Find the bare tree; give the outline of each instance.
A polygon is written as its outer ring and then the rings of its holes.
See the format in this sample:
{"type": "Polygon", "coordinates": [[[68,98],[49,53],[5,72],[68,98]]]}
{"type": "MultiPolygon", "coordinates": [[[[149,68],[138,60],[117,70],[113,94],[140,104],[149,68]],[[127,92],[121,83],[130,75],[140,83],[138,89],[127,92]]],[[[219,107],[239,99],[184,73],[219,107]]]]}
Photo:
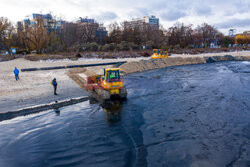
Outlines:
{"type": "Polygon", "coordinates": [[[0,49],[3,48],[1,49],[5,48],[3,49],[9,49],[12,41],[15,30],[13,26],[10,21],[6,18],[0,17],[0,49]]]}
{"type": "Polygon", "coordinates": [[[115,23],[112,23],[108,26],[109,30],[110,34],[109,32],[109,37],[108,42],[110,43],[114,43],[118,44],[121,43],[122,39],[122,30],[120,26],[119,26],[117,22],[113,22],[115,23]]]}
{"type": "Polygon", "coordinates": [[[133,35],[133,29],[129,27],[125,27],[125,22],[122,22],[120,27],[121,31],[121,40],[124,41],[130,42],[134,42],[133,35]]]}
{"type": "Polygon", "coordinates": [[[98,27],[98,23],[78,23],[77,28],[77,35],[79,39],[79,42],[82,43],[94,42],[95,41],[96,31],[98,27]]]}
{"type": "Polygon", "coordinates": [[[67,49],[68,49],[72,46],[77,42],[77,24],[75,23],[64,23],[63,26],[62,31],[60,36],[61,36],[62,41],[66,48],[67,49]]]}
{"type": "Polygon", "coordinates": [[[133,27],[124,27],[125,23],[121,24],[123,25],[121,31],[122,29],[122,41],[132,42],[137,45],[145,45],[150,41],[155,48],[159,48],[161,44],[164,40],[164,37],[163,30],[155,26],[153,26],[147,23],[144,23],[140,25],[133,27]]]}
{"type": "Polygon", "coordinates": [[[169,28],[167,32],[168,44],[173,46],[177,46],[177,45],[182,48],[186,47],[192,44],[193,38],[193,34],[192,25],[185,25],[182,23],[177,23],[173,25],[175,26],[169,28]]]}
{"type": "Polygon", "coordinates": [[[41,52],[46,49],[46,48],[50,43],[54,36],[54,32],[48,32],[45,26],[44,25],[44,20],[41,18],[37,19],[36,19],[35,23],[31,25],[25,27],[20,33],[22,40],[27,48],[32,51],[32,50],[36,50],[38,54],[39,53],[43,53],[41,52]]]}
{"type": "Polygon", "coordinates": [[[217,38],[215,37],[220,36],[217,34],[220,34],[218,30],[212,26],[206,23],[204,23],[200,26],[199,26],[195,29],[195,33],[198,34],[195,36],[199,37],[202,43],[201,45],[205,46],[203,47],[207,47],[211,44],[210,43],[217,41],[217,38]]]}

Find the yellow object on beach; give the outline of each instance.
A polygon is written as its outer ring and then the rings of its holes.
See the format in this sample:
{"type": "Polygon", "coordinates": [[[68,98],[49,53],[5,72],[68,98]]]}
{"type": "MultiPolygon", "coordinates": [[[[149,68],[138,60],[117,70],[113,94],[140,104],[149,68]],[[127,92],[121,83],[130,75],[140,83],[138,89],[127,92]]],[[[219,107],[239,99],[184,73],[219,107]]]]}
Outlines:
{"type": "Polygon", "coordinates": [[[153,55],[150,57],[154,59],[164,58],[168,58],[168,52],[167,51],[163,51],[160,49],[153,49],[153,55]]]}
{"type": "Polygon", "coordinates": [[[120,76],[120,69],[118,68],[107,68],[105,69],[104,70],[104,75],[95,75],[87,78],[87,84],[85,87],[85,89],[90,91],[98,96],[99,96],[104,100],[110,100],[111,96],[116,97],[123,99],[127,97],[127,92],[125,88],[124,89],[124,85],[123,81],[120,76]]]}

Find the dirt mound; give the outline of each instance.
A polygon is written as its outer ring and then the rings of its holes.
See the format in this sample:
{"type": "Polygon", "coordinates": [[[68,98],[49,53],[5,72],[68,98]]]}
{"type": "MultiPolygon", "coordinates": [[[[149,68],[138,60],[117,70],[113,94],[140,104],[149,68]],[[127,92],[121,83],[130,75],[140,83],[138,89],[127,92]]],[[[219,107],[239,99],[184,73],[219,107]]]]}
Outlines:
{"type": "Polygon", "coordinates": [[[209,57],[205,56],[201,57],[170,57],[166,59],[157,59],[141,60],[137,62],[128,62],[120,66],[120,67],[124,73],[130,73],[139,72],[147,70],[151,70],[155,69],[168,67],[173,66],[187,65],[191,64],[195,64],[210,63],[222,61],[246,61],[250,60],[250,56],[239,56],[226,55],[222,56],[213,56],[209,57]]]}
{"type": "Polygon", "coordinates": [[[171,58],[163,59],[156,59],[142,60],[138,62],[129,62],[122,65],[120,67],[125,73],[129,73],[138,72],[142,71],[155,69],[168,67],[173,66],[185,65],[192,64],[197,64],[206,63],[206,62],[205,58],[194,57],[181,58],[183,57],[169,57],[171,58]]]}

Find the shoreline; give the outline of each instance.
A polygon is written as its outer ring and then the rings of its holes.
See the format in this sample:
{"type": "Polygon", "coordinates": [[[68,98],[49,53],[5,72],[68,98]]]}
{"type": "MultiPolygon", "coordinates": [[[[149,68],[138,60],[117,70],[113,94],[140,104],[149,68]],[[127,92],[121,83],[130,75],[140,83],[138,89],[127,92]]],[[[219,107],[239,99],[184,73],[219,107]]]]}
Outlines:
{"type": "MultiPolygon", "coordinates": [[[[21,69],[24,68],[30,68],[35,67],[39,68],[44,67],[49,67],[67,65],[75,65],[97,63],[106,63],[112,60],[97,60],[65,61],[53,61],[45,62],[37,61],[39,62],[29,61],[21,58],[10,61],[0,62],[0,102],[0,114],[13,111],[17,111],[21,109],[42,104],[47,104],[59,101],[76,98],[89,95],[89,93],[82,88],[68,76],[68,71],[71,69],[66,69],[50,70],[42,71],[22,72],[21,69]],[[57,78],[58,86],[57,91],[58,95],[56,97],[53,93],[53,86],[49,83],[53,78],[57,78]],[[14,67],[18,68],[20,72],[19,76],[20,80],[16,82],[13,72],[14,67]]],[[[86,67],[86,69],[93,69],[103,71],[103,65],[98,67],[86,67]]],[[[135,59],[122,59],[125,61],[138,61],[142,58],[137,58],[135,59]]],[[[116,62],[121,61],[120,59],[115,59],[111,62],[116,62]]]]}
{"type": "MultiPolygon", "coordinates": [[[[34,67],[41,67],[46,66],[48,67],[56,65],[61,65],[66,62],[59,62],[53,61],[52,63],[44,62],[35,62],[31,63],[26,60],[19,59],[17,60],[6,62],[0,62],[0,65],[4,64],[5,68],[0,69],[0,77],[3,78],[0,83],[0,106],[1,110],[0,115],[0,121],[6,117],[10,119],[16,114],[17,116],[29,114],[29,111],[34,114],[36,109],[39,112],[43,110],[53,109],[59,105],[59,108],[65,106],[65,104],[69,105],[74,104],[75,99],[81,98],[87,99],[89,95],[87,91],[83,89],[84,85],[84,78],[81,77],[81,73],[85,74],[86,70],[92,72],[99,74],[103,74],[103,68],[112,67],[111,65],[107,66],[91,67],[75,69],[68,69],[54,70],[30,72],[24,72],[20,74],[21,81],[14,81],[11,64],[15,64],[16,61],[19,65],[23,63],[23,67],[31,67],[35,65],[34,67]],[[57,77],[60,86],[58,91],[60,96],[55,96],[51,94],[52,90],[49,80],[54,77],[57,77]],[[59,102],[55,105],[55,101],[59,102]],[[71,98],[74,101],[70,101],[71,98]]],[[[143,59],[131,59],[126,63],[120,66],[125,75],[131,73],[140,72],[162,68],[165,68],[173,66],[178,66],[196,64],[201,64],[225,61],[250,61],[250,52],[241,52],[236,55],[225,54],[195,55],[175,55],[165,59],[151,59],[147,58],[143,59]]],[[[94,62],[99,63],[100,61],[93,61],[84,61],[76,62],[70,61],[65,63],[72,64],[77,64],[84,63],[88,64],[94,62]]],[[[120,61],[122,59],[115,59],[111,62],[120,61]]],[[[101,62],[107,62],[106,60],[101,62]]]]}
{"type": "MultiPolygon", "coordinates": [[[[197,64],[202,64],[218,62],[227,61],[250,61],[250,55],[244,56],[221,55],[220,55],[218,56],[190,56],[186,57],[182,56],[170,56],[169,58],[161,59],[152,59],[136,61],[133,61],[125,63],[120,66],[121,72],[125,75],[132,73],[141,72],[163,68],[171,67],[176,66],[192,65],[197,64]]],[[[92,76],[95,75],[100,75],[104,72],[103,71],[97,70],[92,67],[92,71],[90,68],[90,70],[75,69],[69,70],[68,76],[77,83],[80,87],[84,88],[84,87],[86,83],[86,77],[92,76]]]]}
{"type": "Polygon", "coordinates": [[[12,119],[19,116],[23,116],[31,114],[38,113],[43,111],[55,109],[53,110],[58,111],[59,108],[75,104],[89,100],[89,97],[87,96],[82,96],[84,97],[73,98],[65,100],[52,102],[47,104],[43,104],[34,106],[31,106],[26,108],[22,108],[18,110],[13,111],[9,111],[2,113],[0,113],[0,122],[5,120],[12,119]]]}
{"type": "Polygon", "coordinates": [[[157,69],[170,67],[175,66],[179,66],[197,64],[202,64],[218,62],[227,61],[249,61],[250,59],[250,55],[244,56],[236,56],[225,54],[227,55],[209,56],[204,56],[200,57],[196,56],[184,57],[171,57],[163,59],[157,59],[141,60],[137,62],[128,62],[124,64],[123,63],[120,67],[125,74],[133,73],[138,72],[142,72],[144,71],[157,69]]]}

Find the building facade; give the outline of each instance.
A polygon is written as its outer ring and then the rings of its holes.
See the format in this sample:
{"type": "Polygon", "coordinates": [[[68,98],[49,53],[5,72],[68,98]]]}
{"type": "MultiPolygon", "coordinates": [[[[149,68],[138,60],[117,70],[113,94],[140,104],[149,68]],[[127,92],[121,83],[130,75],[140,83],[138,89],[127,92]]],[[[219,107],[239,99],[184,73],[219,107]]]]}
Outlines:
{"type": "Polygon", "coordinates": [[[57,20],[54,18],[53,18],[51,14],[39,14],[33,13],[32,15],[28,15],[23,21],[17,23],[18,27],[18,29],[27,29],[27,28],[35,26],[38,22],[39,21],[41,21],[44,27],[46,28],[47,32],[57,32],[61,30],[62,28],[63,23],[65,23],[65,21],[61,20],[57,20]]]}
{"type": "Polygon", "coordinates": [[[94,19],[84,18],[80,17],[80,19],[76,22],[80,25],[89,27],[88,28],[84,30],[87,31],[91,31],[95,32],[93,34],[95,39],[97,43],[102,44],[104,44],[106,41],[108,35],[108,31],[105,29],[107,28],[102,25],[104,24],[97,23],[94,19]]]}
{"type": "Polygon", "coordinates": [[[79,20],[79,22],[84,23],[95,23],[94,19],[90,19],[86,17],[84,18],[80,17],[79,20]]]}
{"type": "Polygon", "coordinates": [[[141,18],[133,19],[130,21],[125,21],[124,24],[124,28],[127,29],[133,29],[137,28],[142,29],[146,26],[148,25],[150,27],[154,29],[159,29],[159,18],[156,18],[156,17],[152,15],[153,16],[148,16],[141,18]]]}
{"type": "Polygon", "coordinates": [[[105,44],[106,42],[106,40],[108,36],[108,31],[105,29],[107,28],[102,25],[104,24],[99,24],[99,25],[96,31],[96,39],[99,44],[105,44]]]}

